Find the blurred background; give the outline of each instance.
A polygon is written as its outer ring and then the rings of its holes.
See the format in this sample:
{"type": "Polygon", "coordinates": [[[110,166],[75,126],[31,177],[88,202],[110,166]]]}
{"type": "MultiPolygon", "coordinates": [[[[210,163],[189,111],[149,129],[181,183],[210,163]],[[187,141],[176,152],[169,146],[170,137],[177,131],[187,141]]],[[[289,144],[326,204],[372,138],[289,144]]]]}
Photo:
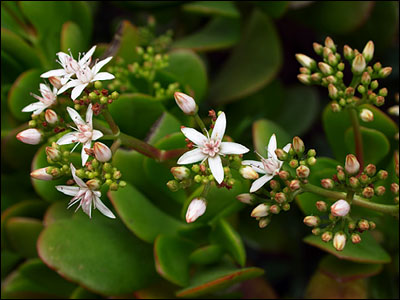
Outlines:
{"type": "MultiPolygon", "coordinates": [[[[225,111],[228,119],[227,134],[253,150],[252,125],[259,120],[267,120],[277,132],[280,146],[287,137],[300,136],[308,147],[316,149],[319,156],[335,157],[323,129],[322,114],[330,100],[326,88],[301,85],[297,79],[300,65],[295,58],[295,53],[303,53],[315,59],[319,58],[313,50],[313,42],[323,43],[327,35],[333,39],[340,53],[346,44],[361,51],[370,39],[375,43],[374,61],[393,68],[392,75],[383,81],[389,92],[382,110],[394,105],[399,83],[399,1],[119,1],[1,1],[1,124],[2,142],[1,157],[2,263],[2,291],[6,297],[37,296],[61,296],[56,293],[47,294],[28,281],[15,281],[15,276],[23,276],[16,271],[26,258],[38,257],[36,253],[21,253],[18,235],[21,229],[7,230],[6,224],[10,217],[32,217],[40,219],[48,204],[30,181],[31,162],[38,148],[22,144],[15,139],[15,135],[28,125],[29,114],[21,113],[21,108],[33,101],[28,92],[37,92],[41,72],[57,67],[55,52],[71,50],[74,56],[97,44],[96,57],[110,53],[123,57],[124,61],[116,62],[108,70],[114,73],[135,60],[131,43],[137,38],[136,45],[159,47],[159,53],[170,53],[170,64],[166,69],[176,77],[167,80],[165,74],[158,76],[160,84],[178,82],[180,90],[194,95],[204,117],[210,109],[225,111]],[[121,45],[118,52],[113,51],[112,45],[121,45]]],[[[241,290],[243,298],[291,298],[325,296],[348,298],[398,298],[398,222],[387,221],[394,231],[389,235],[377,232],[376,237],[393,259],[379,270],[349,279],[334,276],[336,284],[326,283],[326,275],[318,265],[327,253],[302,242],[302,238],[309,234],[309,229],[302,224],[303,212],[294,204],[291,210],[276,217],[266,229],[259,229],[257,222],[250,218],[251,207],[245,208],[230,218],[245,244],[248,264],[266,270],[263,276],[242,283],[241,290]]],[[[120,128],[139,138],[145,139],[151,126],[159,117],[154,108],[148,106],[141,116],[133,116],[133,125],[123,121],[120,128]]],[[[176,108],[167,84],[163,93],[150,96],[165,98],[163,104],[172,116],[184,123],[189,122],[176,108]]],[[[122,72],[113,88],[121,92],[144,92],[140,86],[130,85],[122,72]]],[[[117,102],[113,112],[116,117],[126,107],[118,107],[117,102]]],[[[39,230],[28,226],[27,231],[32,230],[31,241],[39,230]]],[[[351,74],[345,73],[345,81],[351,74]]]]}

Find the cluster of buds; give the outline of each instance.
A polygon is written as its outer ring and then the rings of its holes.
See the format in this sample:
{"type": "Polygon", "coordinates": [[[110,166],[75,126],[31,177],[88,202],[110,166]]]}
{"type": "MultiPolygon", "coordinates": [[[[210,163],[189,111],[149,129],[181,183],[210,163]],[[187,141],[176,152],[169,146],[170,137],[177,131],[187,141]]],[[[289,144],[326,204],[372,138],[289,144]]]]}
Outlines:
{"type": "Polygon", "coordinates": [[[372,104],[378,106],[382,106],[388,93],[386,88],[382,88],[378,90],[379,84],[377,79],[384,78],[390,75],[392,68],[388,67],[383,68],[379,61],[372,66],[367,65],[372,60],[374,52],[374,42],[368,41],[361,54],[357,49],[352,49],[347,45],[344,46],[343,53],[344,58],[350,63],[353,76],[352,82],[348,87],[343,81],[343,72],[345,68],[345,64],[337,50],[336,46],[331,38],[327,36],[324,46],[317,43],[312,44],[315,52],[322,57],[323,61],[317,64],[315,60],[303,54],[297,54],[296,58],[302,66],[298,78],[301,82],[308,85],[313,84],[320,85],[328,88],[329,97],[333,100],[331,104],[332,110],[336,112],[340,111],[344,108],[350,107],[358,110],[360,119],[365,122],[371,122],[374,118],[372,111],[359,106],[363,104],[372,104]],[[358,91],[359,96],[355,95],[358,91]]]}
{"type": "Polygon", "coordinates": [[[139,38],[139,44],[141,45],[152,46],[157,53],[165,53],[168,49],[172,42],[173,30],[169,29],[163,34],[156,36],[155,29],[156,22],[154,17],[150,16],[148,19],[148,23],[147,26],[140,27],[138,28],[139,38]]]}

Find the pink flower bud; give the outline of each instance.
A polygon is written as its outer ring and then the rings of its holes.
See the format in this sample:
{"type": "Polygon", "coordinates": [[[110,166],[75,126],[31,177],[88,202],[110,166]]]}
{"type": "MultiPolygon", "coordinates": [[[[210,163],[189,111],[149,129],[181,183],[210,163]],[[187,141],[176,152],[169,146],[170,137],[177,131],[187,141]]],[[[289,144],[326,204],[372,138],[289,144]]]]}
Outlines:
{"type": "Polygon", "coordinates": [[[362,53],[366,61],[368,62],[373,58],[374,52],[374,45],[373,41],[369,41],[364,48],[362,53]]]}
{"type": "Polygon", "coordinates": [[[47,109],[45,112],[45,120],[50,124],[56,124],[54,123],[58,122],[58,117],[56,112],[50,109],[47,109]]]}
{"type": "Polygon", "coordinates": [[[251,194],[247,193],[244,193],[237,195],[236,198],[237,199],[241,202],[245,204],[253,204],[253,203],[255,199],[255,197],[251,194]]]}
{"type": "Polygon", "coordinates": [[[334,186],[334,182],[333,180],[329,178],[326,178],[321,180],[321,186],[326,189],[332,189],[334,186]]]}
{"type": "Polygon", "coordinates": [[[326,231],[328,232],[324,232],[321,236],[322,241],[327,242],[328,242],[332,239],[333,235],[332,232],[326,231]]]}
{"type": "Polygon", "coordinates": [[[244,177],[242,178],[253,180],[258,179],[259,177],[258,173],[250,166],[244,166],[240,168],[240,174],[244,177]]]}
{"type": "Polygon", "coordinates": [[[296,173],[299,178],[308,178],[308,177],[310,173],[310,169],[306,166],[302,165],[300,166],[296,169],[296,173]]]}
{"type": "Polygon", "coordinates": [[[392,68],[390,67],[386,67],[384,68],[379,71],[379,75],[383,78],[384,78],[390,75],[392,71],[392,68]]]}
{"type": "Polygon", "coordinates": [[[311,84],[311,76],[307,74],[298,74],[297,77],[300,82],[307,85],[310,84],[311,84]]]}
{"type": "Polygon", "coordinates": [[[346,156],[345,165],[345,169],[346,173],[350,175],[354,175],[358,173],[360,168],[360,165],[357,159],[353,154],[350,154],[346,156]]]}
{"type": "Polygon", "coordinates": [[[296,153],[300,155],[304,152],[305,148],[305,147],[304,143],[300,137],[296,136],[293,139],[292,144],[293,148],[296,153]]]}
{"type": "Polygon", "coordinates": [[[306,216],[303,221],[305,225],[309,226],[310,227],[314,227],[318,226],[320,222],[320,218],[316,216],[306,216]]]}
{"type": "Polygon", "coordinates": [[[295,179],[291,181],[290,182],[289,187],[291,191],[295,191],[299,189],[300,189],[300,181],[296,179],[295,179]]]}
{"type": "Polygon", "coordinates": [[[259,228],[264,228],[270,223],[270,219],[268,218],[261,218],[259,221],[259,228]]]}
{"type": "Polygon", "coordinates": [[[324,75],[331,75],[333,72],[334,71],[332,67],[325,63],[321,62],[319,62],[318,65],[319,68],[324,75]]]}
{"type": "Polygon", "coordinates": [[[339,232],[335,234],[333,241],[333,245],[337,251],[342,251],[344,248],[346,244],[346,236],[343,232],[339,232]]]}
{"type": "Polygon", "coordinates": [[[40,143],[42,139],[42,134],[38,129],[34,128],[29,128],[31,129],[27,129],[17,134],[16,138],[22,142],[28,144],[30,144],[35,145],[40,143]]]}
{"type": "Polygon", "coordinates": [[[172,175],[178,180],[182,180],[188,178],[190,174],[190,170],[188,168],[181,166],[179,167],[172,167],[170,171],[171,171],[172,175]]]}
{"type": "Polygon", "coordinates": [[[94,143],[93,149],[96,159],[101,162],[105,162],[109,161],[112,157],[112,153],[108,146],[100,142],[95,142],[97,143],[94,143]]]}
{"type": "Polygon", "coordinates": [[[59,160],[61,156],[61,152],[59,150],[52,147],[46,147],[45,151],[47,156],[52,160],[55,161],[59,160]]]}
{"type": "Polygon", "coordinates": [[[351,235],[351,239],[352,243],[356,244],[361,242],[361,238],[359,234],[354,233],[351,235]]]}
{"type": "Polygon", "coordinates": [[[303,54],[296,54],[295,56],[298,62],[304,67],[311,69],[315,67],[316,65],[316,64],[315,60],[303,54]]]}
{"type": "Polygon", "coordinates": [[[327,204],[323,201],[317,201],[316,204],[316,208],[319,210],[317,211],[325,212],[327,209],[327,204]]]}
{"type": "Polygon", "coordinates": [[[360,74],[365,70],[366,66],[366,62],[364,57],[362,54],[358,54],[354,59],[352,65],[352,69],[353,73],[358,74],[360,74]]]}
{"type": "Polygon", "coordinates": [[[187,223],[191,223],[204,214],[206,210],[206,202],[204,198],[194,198],[191,202],[187,210],[186,217],[186,221],[187,223]]]}
{"type": "Polygon", "coordinates": [[[62,85],[63,86],[59,77],[55,76],[53,76],[48,78],[50,82],[57,90],[61,89],[62,85]]]}
{"type": "Polygon", "coordinates": [[[47,168],[42,168],[35,170],[32,172],[30,174],[31,177],[39,180],[43,180],[48,181],[53,179],[53,176],[47,173],[47,168]]]}
{"type": "Polygon", "coordinates": [[[349,60],[353,59],[354,55],[354,53],[352,49],[352,48],[347,45],[345,45],[343,50],[344,56],[347,60],[349,60]]]}
{"type": "Polygon", "coordinates": [[[360,117],[362,121],[367,122],[372,122],[374,120],[374,116],[373,112],[368,109],[362,109],[362,111],[360,113],[360,117]]]}
{"type": "Polygon", "coordinates": [[[188,95],[185,94],[180,92],[175,92],[174,95],[175,100],[177,104],[184,113],[188,115],[194,115],[197,111],[197,106],[194,99],[188,95]]]}
{"type": "Polygon", "coordinates": [[[331,214],[336,217],[342,217],[346,216],[349,212],[350,210],[350,206],[348,202],[342,199],[337,201],[331,206],[331,214]]]}
{"type": "Polygon", "coordinates": [[[276,202],[281,204],[285,202],[287,199],[285,193],[279,192],[275,194],[275,198],[274,196],[276,202]]]}
{"type": "Polygon", "coordinates": [[[251,217],[255,217],[255,218],[268,216],[269,213],[268,212],[270,208],[269,206],[264,203],[260,204],[256,207],[255,207],[251,213],[251,217]]]}

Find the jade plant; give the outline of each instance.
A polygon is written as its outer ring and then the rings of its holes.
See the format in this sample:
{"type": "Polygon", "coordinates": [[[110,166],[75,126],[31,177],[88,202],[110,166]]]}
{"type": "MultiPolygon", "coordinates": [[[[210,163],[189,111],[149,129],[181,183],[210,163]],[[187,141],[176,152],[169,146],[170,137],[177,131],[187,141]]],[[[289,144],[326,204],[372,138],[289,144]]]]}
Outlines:
{"type": "MultiPolygon", "coordinates": [[[[281,46],[271,18],[280,18],[289,4],[235,4],[231,2],[152,3],[132,2],[112,4],[129,10],[154,5],[165,6],[166,13],[179,9],[190,15],[211,18],[201,31],[185,35],[176,28],[157,27],[157,18],[147,15],[139,27],[126,20],[121,22],[109,44],[89,45],[93,16],[87,2],[39,2],[35,5],[22,1],[1,5],[8,22],[2,30],[6,44],[1,59],[15,70],[2,85],[2,96],[7,93],[9,113],[13,115],[2,134],[2,150],[7,167],[15,171],[17,181],[7,174],[4,187],[13,191],[5,197],[5,209],[2,215],[2,273],[4,297],[56,297],[60,298],[135,297],[142,298],[257,297],[256,288],[268,289],[268,268],[247,257],[248,251],[284,242],[285,252],[302,241],[300,234],[289,237],[293,226],[302,232],[312,231],[302,239],[306,244],[329,254],[322,258],[305,292],[311,298],[332,296],[338,283],[350,295],[348,282],[365,291],[365,278],[377,275],[398,251],[398,231],[391,232],[390,227],[398,227],[399,209],[399,171],[398,126],[385,112],[398,117],[398,95],[383,86],[393,68],[376,61],[374,41],[370,40],[361,51],[344,44],[343,50],[328,36],[323,44],[313,43],[314,54],[297,54],[290,59],[300,63],[300,84],[320,86],[329,101],[322,113],[323,128],[332,156],[319,155],[321,144],[305,136],[312,123],[306,116],[312,109],[292,101],[284,113],[280,104],[263,101],[283,92],[279,82],[271,81],[281,66],[281,46]],[[233,48],[231,53],[213,79],[208,81],[207,53],[233,48]],[[60,13],[50,29],[43,19],[43,10],[60,13]],[[327,287],[323,292],[317,288],[321,282],[327,287]],[[241,63],[245,56],[253,63],[241,63]],[[10,204],[12,196],[21,201],[10,204]],[[258,50],[268,50],[268,56],[258,50]],[[244,31],[240,32],[242,18],[244,31]]],[[[314,87],[300,87],[287,91],[288,97],[301,95],[314,99],[314,87]]],[[[264,291],[262,296],[274,297],[276,293],[264,291]]],[[[301,10],[292,16],[301,19],[301,10]]]]}

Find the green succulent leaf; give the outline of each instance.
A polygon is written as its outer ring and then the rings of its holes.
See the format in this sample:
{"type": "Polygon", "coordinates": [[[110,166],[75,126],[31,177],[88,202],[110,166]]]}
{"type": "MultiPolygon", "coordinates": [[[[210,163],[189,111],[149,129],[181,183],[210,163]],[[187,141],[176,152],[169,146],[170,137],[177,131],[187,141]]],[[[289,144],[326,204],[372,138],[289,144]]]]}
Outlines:
{"type": "Polygon", "coordinates": [[[197,1],[183,5],[183,10],[188,12],[205,15],[210,16],[222,16],[228,18],[236,18],[240,17],[239,12],[232,1],[197,1]]]}
{"type": "Polygon", "coordinates": [[[62,27],[61,34],[60,45],[61,43],[61,51],[67,53],[71,51],[74,57],[78,57],[78,52],[84,52],[88,50],[88,40],[85,39],[82,32],[80,28],[76,23],[68,21],[68,22],[64,23],[62,27]]]}
{"type": "Polygon", "coordinates": [[[197,249],[191,253],[190,258],[190,262],[194,264],[205,265],[206,265],[218,262],[221,258],[224,252],[223,248],[219,245],[217,245],[211,244],[213,245],[208,245],[197,249]]]}

